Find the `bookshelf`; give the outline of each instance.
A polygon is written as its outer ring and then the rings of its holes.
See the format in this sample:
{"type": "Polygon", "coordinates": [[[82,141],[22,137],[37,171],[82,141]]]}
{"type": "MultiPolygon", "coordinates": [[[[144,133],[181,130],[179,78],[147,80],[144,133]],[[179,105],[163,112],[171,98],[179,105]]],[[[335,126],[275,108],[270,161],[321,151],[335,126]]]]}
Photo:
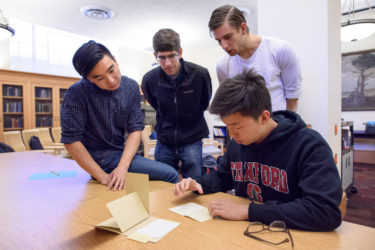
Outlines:
{"type": "Polygon", "coordinates": [[[351,191],[355,193],[357,189],[353,186],[354,176],[354,143],[353,122],[351,121],[342,121],[341,127],[342,141],[342,148],[341,179],[344,190],[346,190],[350,187],[351,191]]]}
{"type": "Polygon", "coordinates": [[[226,127],[226,126],[213,126],[213,139],[219,142],[223,143],[224,146],[226,146],[228,142],[229,144],[230,138],[227,128],[226,127]]]}
{"type": "Polygon", "coordinates": [[[77,78],[31,73],[10,70],[0,69],[0,142],[3,138],[3,132],[7,131],[38,128],[39,127],[60,127],[60,111],[62,102],[65,94],[70,85],[81,79],[77,78]]]}
{"type": "Polygon", "coordinates": [[[7,131],[23,129],[23,122],[24,118],[23,109],[23,87],[19,85],[5,84],[2,87],[3,111],[3,127],[4,131],[7,131]]]}
{"type": "Polygon", "coordinates": [[[39,87],[35,87],[35,119],[36,123],[35,125],[37,128],[42,127],[52,127],[53,114],[52,107],[53,107],[52,102],[52,88],[39,87]]]}
{"type": "Polygon", "coordinates": [[[60,105],[60,110],[63,102],[63,100],[65,95],[67,91],[68,90],[64,88],[60,88],[59,91],[60,105]]]}

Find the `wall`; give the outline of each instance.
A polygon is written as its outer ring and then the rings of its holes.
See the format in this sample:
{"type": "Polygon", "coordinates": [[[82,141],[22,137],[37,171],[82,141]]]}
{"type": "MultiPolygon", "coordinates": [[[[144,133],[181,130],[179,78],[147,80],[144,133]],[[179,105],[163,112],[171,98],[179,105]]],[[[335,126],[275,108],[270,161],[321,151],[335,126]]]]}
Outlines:
{"type": "Polygon", "coordinates": [[[9,40],[0,41],[0,69],[10,69],[18,71],[34,73],[46,74],[51,75],[57,75],[71,77],[80,77],[74,69],[72,65],[67,66],[52,64],[46,61],[40,60],[33,58],[20,57],[10,56],[10,40],[9,40]]]}
{"type": "MultiPolygon", "coordinates": [[[[343,111],[342,114],[342,118],[347,121],[353,121],[354,123],[354,130],[365,130],[365,126],[366,125],[362,124],[368,121],[374,121],[375,119],[375,111],[343,111]]],[[[342,42],[342,45],[341,50],[343,54],[346,53],[361,51],[368,50],[374,50],[375,48],[375,33],[367,38],[354,42],[342,42]]]]}
{"type": "Polygon", "coordinates": [[[3,69],[10,69],[10,58],[9,39],[2,41],[0,41],[0,68],[3,69]]]}
{"type": "MultiPolygon", "coordinates": [[[[212,84],[212,99],[219,85],[216,72],[216,63],[225,53],[221,47],[217,43],[213,38],[212,40],[212,44],[211,48],[207,49],[197,50],[190,50],[184,52],[184,59],[195,63],[200,65],[208,69],[211,78],[212,84]]],[[[212,131],[213,126],[218,125],[224,125],[218,116],[210,114],[207,110],[205,116],[209,128],[210,134],[210,138],[214,137],[212,131]]]]}
{"type": "Polygon", "coordinates": [[[340,1],[312,0],[298,1],[300,0],[286,0],[282,1],[274,0],[268,0],[266,1],[258,1],[258,33],[278,37],[288,41],[295,51],[300,60],[302,79],[302,93],[299,103],[298,112],[306,122],[312,124],[313,129],[317,130],[328,142],[332,149],[334,154],[337,154],[338,164],[339,171],[341,167],[341,134],[339,129],[337,134],[334,133],[335,124],[338,128],[341,123],[341,68],[340,33],[339,29],[341,20],[340,17],[340,1]]]}
{"type": "Polygon", "coordinates": [[[122,74],[131,78],[135,80],[141,85],[142,78],[145,73],[152,69],[152,63],[156,62],[154,57],[151,52],[131,49],[123,46],[119,48],[119,56],[115,58],[118,62],[122,74]]]}

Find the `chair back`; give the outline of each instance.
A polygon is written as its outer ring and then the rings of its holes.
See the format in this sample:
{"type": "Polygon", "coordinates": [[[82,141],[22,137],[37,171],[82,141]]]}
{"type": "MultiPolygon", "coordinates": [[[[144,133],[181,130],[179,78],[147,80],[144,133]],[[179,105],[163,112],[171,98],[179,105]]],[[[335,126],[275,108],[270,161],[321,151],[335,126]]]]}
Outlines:
{"type": "Polygon", "coordinates": [[[4,138],[4,142],[11,147],[17,152],[21,152],[26,151],[26,148],[24,143],[22,139],[21,132],[19,131],[8,131],[3,133],[4,138]]]}
{"type": "MultiPolygon", "coordinates": [[[[28,129],[26,130],[22,130],[22,135],[23,141],[25,145],[27,150],[33,150],[30,147],[29,143],[32,136],[35,136],[39,138],[40,139],[40,137],[39,130],[37,129],[28,129]]],[[[42,145],[44,148],[45,146],[41,140],[40,140],[42,145]]]]}
{"type": "Polygon", "coordinates": [[[347,196],[345,190],[343,190],[343,192],[342,199],[340,203],[339,208],[341,212],[342,218],[343,219],[346,213],[347,201],[347,196]]]}
{"type": "Polygon", "coordinates": [[[39,133],[40,137],[39,138],[43,146],[44,147],[48,146],[52,146],[53,142],[50,132],[50,129],[48,128],[38,128],[39,133]]]}
{"type": "Polygon", "coordinates": [[[53,127],[52,129],[51,127],[51,132],[53,139],[55,143],[60,143],[61,139],[61,127],[53,127]]]}

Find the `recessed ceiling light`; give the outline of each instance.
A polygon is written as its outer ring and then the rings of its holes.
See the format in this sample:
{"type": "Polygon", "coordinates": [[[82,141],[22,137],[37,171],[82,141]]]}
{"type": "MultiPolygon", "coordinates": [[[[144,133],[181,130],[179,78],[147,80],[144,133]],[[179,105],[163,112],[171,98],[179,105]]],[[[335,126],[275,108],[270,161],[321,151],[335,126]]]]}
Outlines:
{"type": "Polygon", "coordinates": [[[112,18],[116,15],[115,14],[111,9],[105,7],[99,6],[95,6],[91,5],[89,6],[84,6],[80,8],[81,13],[87,17],[93,19],[100,20],[104,20],[112,18]]]}

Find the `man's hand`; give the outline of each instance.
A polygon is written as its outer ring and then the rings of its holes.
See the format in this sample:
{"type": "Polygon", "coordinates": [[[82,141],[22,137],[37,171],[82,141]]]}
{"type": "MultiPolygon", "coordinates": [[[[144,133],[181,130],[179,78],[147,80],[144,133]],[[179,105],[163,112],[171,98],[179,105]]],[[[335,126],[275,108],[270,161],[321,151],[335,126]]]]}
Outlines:
{"type": "Polygon", "coordinates": [[[178,196],[185,193],[185,191],[198,191],[198,193],[203,194],[203,190],[201,185],[191,178],[185,178],[187,179],[183,179],[178,183],[174,185],[173,192],[176,196],[178,196]]]}
{"type": "Polygon", "coordinates": [[[107,185],[107,190],[111,190],[113,186],[113,191],[119,191],[123,189],[125,189],[126,182],[125,179],[125,173],[127,172],[124,167],[118,166],[109,174],[106,185],[107,185]]]}
{"type": "Polygon", "coordinates": [[[109,178],[109,174],[106,174],[103,170],[103,174],[98,178],[96,179],[102,184],[107,185],[109,178]]]}
{"type": "Polygon", "coordinates": [[[248,209],[249,205],[240,205],[228,200],[224,199],[219,199],[221,200],[215,200],[209,203],[208,209],[210,214],[212,217],[217,216],[219,216],[225,219],[232,220],[248,220],[248,209]]]}

